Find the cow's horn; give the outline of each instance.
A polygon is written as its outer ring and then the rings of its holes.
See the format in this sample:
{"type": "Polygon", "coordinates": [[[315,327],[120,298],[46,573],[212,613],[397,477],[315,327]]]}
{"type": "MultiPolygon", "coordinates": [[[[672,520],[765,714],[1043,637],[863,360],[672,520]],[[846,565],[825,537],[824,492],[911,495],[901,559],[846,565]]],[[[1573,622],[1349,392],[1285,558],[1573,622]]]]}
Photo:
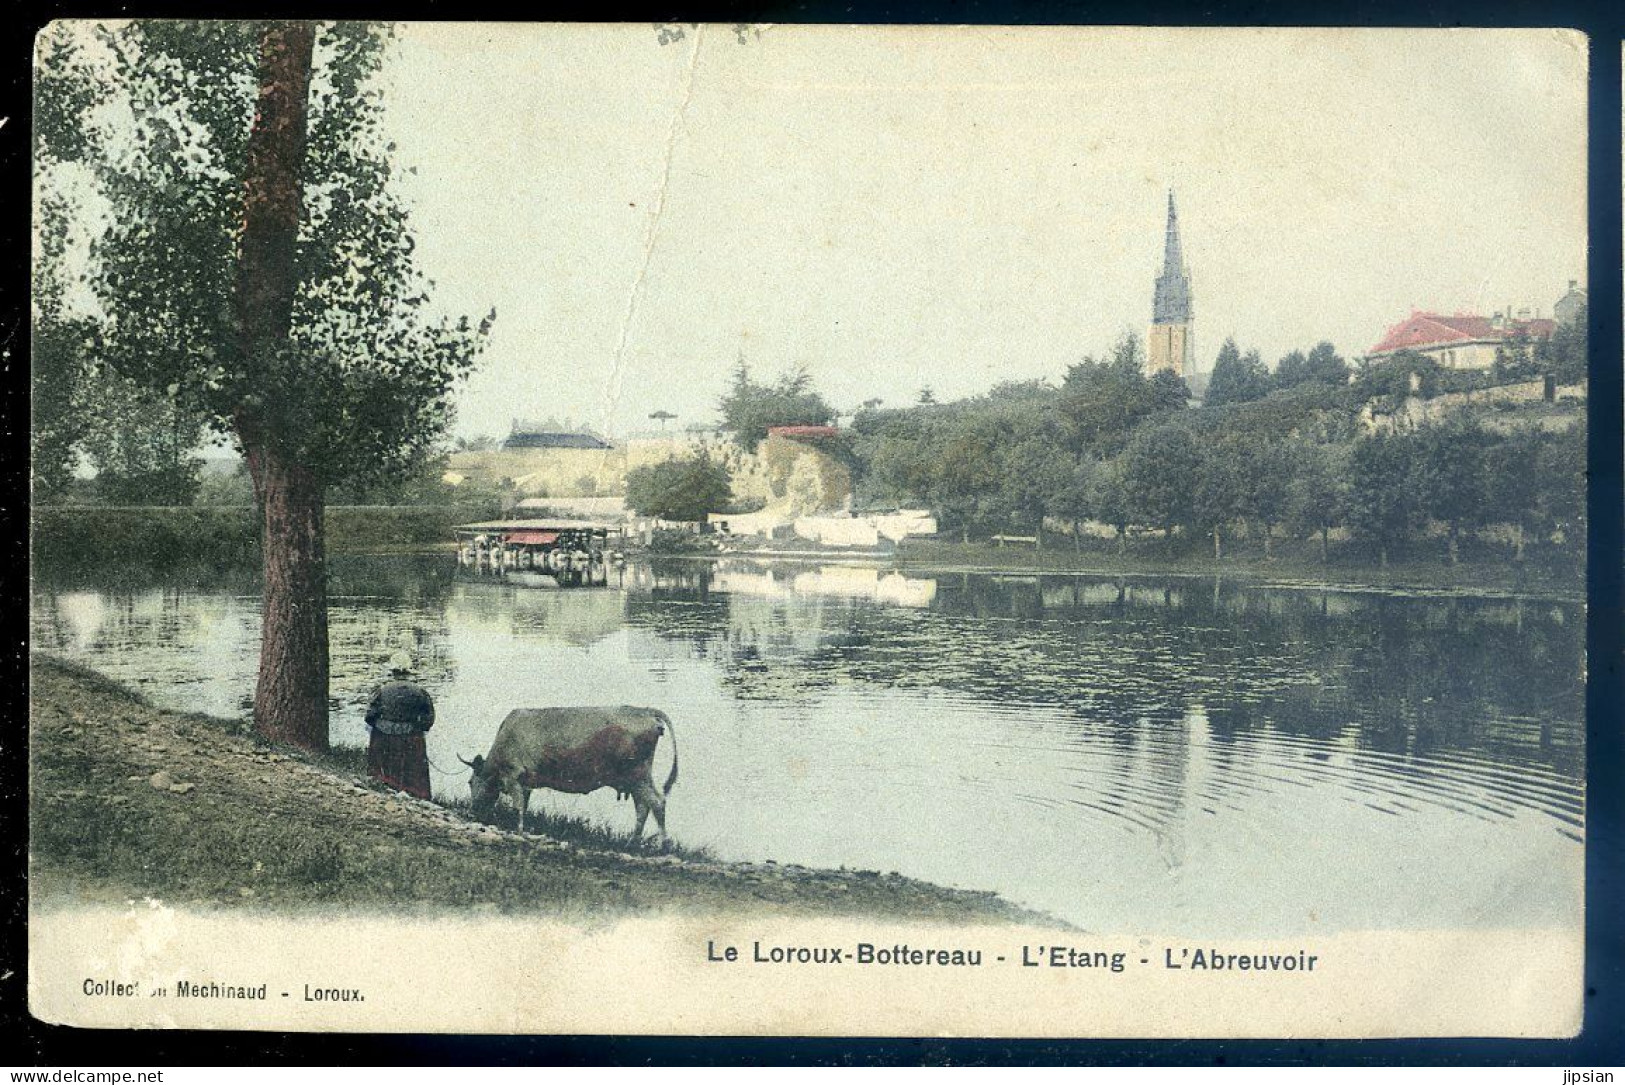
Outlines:
{"type": "Polygon", "coordinates": [[[474,767],[474,763],[468,759],[464,758],[459,754],[457,757],[465,766],[472,768],[474,767]]]}

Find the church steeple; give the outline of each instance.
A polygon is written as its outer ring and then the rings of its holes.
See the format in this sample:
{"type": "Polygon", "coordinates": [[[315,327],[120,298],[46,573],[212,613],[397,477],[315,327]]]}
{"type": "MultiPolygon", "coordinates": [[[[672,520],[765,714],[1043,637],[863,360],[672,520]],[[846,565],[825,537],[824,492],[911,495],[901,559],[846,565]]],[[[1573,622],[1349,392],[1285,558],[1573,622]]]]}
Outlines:
{"type": "Polygon", "coordinates": [[[1189,275],[1183,259],[1177,212],[1173,193],[1169,191],[1163,267],[1155,283],[1153,302],[1153,317],[1147,344],[1147,365],[1150,372],[1166,369],[1182,377],[1190,375],[1194,368],[1194,349],[1191,328],[1193,309],[1189,275]]]}
{"type": "Polygon", "coordinates": [[[1186,323],[1192,319],[1192,307],[1189,278],[1182,255],[1177,212],[1173,193],[1171,189],[1168,196],[1168,206],[1164,256],[1162,272],[1155,284],[1153,322],[1160,324],[1186,323]]]}

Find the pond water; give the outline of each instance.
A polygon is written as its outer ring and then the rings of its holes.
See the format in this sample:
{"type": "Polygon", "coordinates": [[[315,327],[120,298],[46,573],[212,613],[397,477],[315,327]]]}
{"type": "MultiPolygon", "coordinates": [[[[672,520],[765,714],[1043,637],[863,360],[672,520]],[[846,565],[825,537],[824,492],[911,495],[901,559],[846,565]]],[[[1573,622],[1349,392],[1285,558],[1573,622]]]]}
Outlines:
{"type": "MultiPolygon", "coordinates": [[[[445,555],[336,559],[332,574],[333,740],[364,745],[362,711],[390,651],[409,643],[440,714],[428,744],[437,795],[467,796],[462,756],[485,751],[506,711],[517,706],[623,703],[659,707],[673,719],[683,766],[669,806],[673,836],[723,857],[894,871],[948,885],[988,889],[1098,932],[1260,936],[1360,928],[1580,927],[1583,860],[1583,607],[1575,602],[1326,591],[1207,579],[909,574],[842,565],[678,564],[617,570],[608,589],[548,590],[466,578],[445,555]]],[[[258,592],[251,575],[224,573],[180,586],[37,582],[33,615],[34,647],[79,661],[136,686],[160,705],[235,717],[248,713],[258,650],[258,592]]],[[[630,829],[632,809],[607,792],[579,798],[538,791],[535,805],[630,829]]],[[[662,743],[655,772],[663,780],[670,746],[662,743]]]]}

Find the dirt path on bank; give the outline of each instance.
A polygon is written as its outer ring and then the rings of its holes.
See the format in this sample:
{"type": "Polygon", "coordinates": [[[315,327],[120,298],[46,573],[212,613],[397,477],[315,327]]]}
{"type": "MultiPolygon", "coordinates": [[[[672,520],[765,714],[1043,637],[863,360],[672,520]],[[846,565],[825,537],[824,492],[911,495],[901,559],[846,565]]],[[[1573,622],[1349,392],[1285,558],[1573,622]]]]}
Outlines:
{"type": "Polygon", "coordinates": [[[1049,918],[1014,907],[993,894],[953,890],[888,874],[698,860],[681,856],[619,852],[508,832],[466,820],[449,809],[379,788],[364,776],[260,742],[239,722],[160,710],[106,678],[47,657],[33,657],[31,695],[31,890],[37,903],[59,897],[108,900],[149,897],[202,907],[342,906],[407,911],[418,908],[543,913],[564,918],[659,912],[876,916],[951,922],[1015,921],[1055,925],[1049,918]]]}

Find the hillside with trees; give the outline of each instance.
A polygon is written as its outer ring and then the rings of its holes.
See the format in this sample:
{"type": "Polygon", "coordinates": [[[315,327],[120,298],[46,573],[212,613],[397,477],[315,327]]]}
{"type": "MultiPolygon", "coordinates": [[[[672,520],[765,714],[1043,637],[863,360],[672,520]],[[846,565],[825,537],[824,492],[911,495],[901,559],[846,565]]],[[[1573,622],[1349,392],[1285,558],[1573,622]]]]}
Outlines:
{"type": "MultiPolygon", "coordinates": [[[[1221,560],[1240,546],[1267,559],[1279,539],[1301,540],[1328,561],[1334,534],[1354,558],[1385,567],[1394,558],[1458,563],[1465,550],[1524,561],[1534,547],[1542,558],[1572,569],[1584,551],[1585,439],[1583,416],[1571,410],[1553,427],[1551,412],[1459,411],[1395,432],[1376,431],[1362,419],[1362,409],[1489,386],[1490,374],[1442,370],[1428,358],[1412,354],[1354,369],[1327,343],[1287,354],[1272,370],[1231,339],[1218,351],[1205,404],[1188,410],[1184,384],[1165,371],[1147,376],[1138,340],[1128,335],[1104,358],[1088,358],[1069,368],[1058,387],[1042,381],[1003,385],[970,400],[856,413],[849,437],[861,507],[925,506],[939,514],[944,530],[964,541],[1006,533],[1035,537],[1040,547],[1068,538],[1076,549],[1102,533],[1119,553],[1132,541],[1167,557],[1200,552],[1221,560]]],[[[1585,346],[1570,330],[1567,341],[1528,352],[1533,371],[1571,373],[1585,346]]]]}

